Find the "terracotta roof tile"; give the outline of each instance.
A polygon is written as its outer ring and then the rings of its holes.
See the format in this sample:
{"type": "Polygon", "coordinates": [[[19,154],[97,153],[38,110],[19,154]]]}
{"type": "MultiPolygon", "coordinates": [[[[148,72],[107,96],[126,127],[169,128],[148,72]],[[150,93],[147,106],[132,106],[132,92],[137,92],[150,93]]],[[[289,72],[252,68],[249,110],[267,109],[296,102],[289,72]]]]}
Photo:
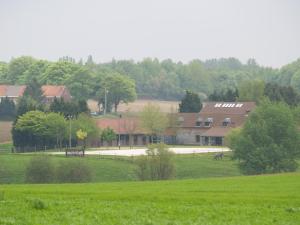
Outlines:
{"type": "Polygon", "coordinates": [[[42,86],[42,89],[44,96],[49,97],[56,97],[54,96],[58,97],[62,96],[64,91],[65,91],[65,86],[59,86],[49,85],[46,85],[42,86]]]}

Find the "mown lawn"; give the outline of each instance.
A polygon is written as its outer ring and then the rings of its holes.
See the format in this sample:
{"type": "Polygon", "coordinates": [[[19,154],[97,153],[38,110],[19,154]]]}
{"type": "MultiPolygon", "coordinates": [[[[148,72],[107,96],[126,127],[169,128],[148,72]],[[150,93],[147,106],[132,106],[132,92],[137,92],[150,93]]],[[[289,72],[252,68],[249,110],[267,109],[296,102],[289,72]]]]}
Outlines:
{"type": "Polygon", "coordinates": [[[78,225],[107,224],[148,224],[160,224],[164,225],[171,224],[242,225],[299,225],[300,219],[300,173],[286,174],[263,176],[253,176],[222,178],[213,178],[193,180],[185,180],[150,182],[123,182],[90,184],[40,185],[0,185],[0,220],[0,224],[15,224],[20,225],[37,224],[41,225],[70,224],[78,225]]]}
{"type": "MultiPolygon", "coordinates": [[[[223,160],[213,160],[213,154],[202,154],[180,155],[176,155],[174,158],[176,169],[176,175],[173,179],[183,179],[198,178],[213,177],[234,176],[241,175],[237,167],[236,162],[232,161],[227,153],[223,160]]],[[[88,156],[84,158],[77,158],[71,157],[67,158],[63,156],[50,156],[53,161],[56,165],[63,161],[68,160],[76,161],[81,160],[85,161],[91,168],[92,172],[92,182],[132,181],[137,180],[136,173],[136,167],[134,163],[134,158],[130,157],[98,156],[88,156]]],[[[25,179],[25,170],[31,158],[36,156],[36,154],[0,154],[0,183],[24,183],[25,179]]]]}

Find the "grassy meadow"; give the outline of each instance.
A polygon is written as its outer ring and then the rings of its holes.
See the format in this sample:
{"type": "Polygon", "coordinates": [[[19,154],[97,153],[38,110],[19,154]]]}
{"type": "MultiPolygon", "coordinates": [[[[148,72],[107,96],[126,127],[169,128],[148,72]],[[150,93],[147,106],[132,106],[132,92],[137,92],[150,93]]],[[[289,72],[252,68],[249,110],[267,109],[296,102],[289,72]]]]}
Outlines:
{"type": "MultiPolygon", "coordinates": [[[[180,155],[176,155],[174,158],[176,169],[176,175],[175,179],[186,179],[212,177],[235,176],[240,175],[240,173],[235,162],[230,159],[230,153],[227,153],[223,160],[213,160],[213,154],[202,154],[180,155]]],[[[83,160],[92,168],[92,181],[97,182],[133,181],[137,179],[135,171],[136,167],[134,163],[134,158],[130,157],[98,156],[88,156],[81,158],[71,157],[67,158],[63,156],[50,156],[54,163],[58,164],[63,161],[67,160],[78,161],[83,160]]],[[[31,158],[36,156],[38,154],[0,154],[0,183],[24,183],[25,179],[25,169],[31,158]]]]}
{"type": "Polygon", "coordinates": [[[74,184],[24,185],[0,185],[0,224],[10,224],[24,225],[33,224],[46,225],[65,224],[82,225],[103,224],[107,225],[114,224],[162,225],[173,224],[238,225],[298,225],[300,220],[300,173],[260,176],[250,176],[223,178],[209,178],[193,180],[182,180],[150,182],[138,182],[74,184]]]}

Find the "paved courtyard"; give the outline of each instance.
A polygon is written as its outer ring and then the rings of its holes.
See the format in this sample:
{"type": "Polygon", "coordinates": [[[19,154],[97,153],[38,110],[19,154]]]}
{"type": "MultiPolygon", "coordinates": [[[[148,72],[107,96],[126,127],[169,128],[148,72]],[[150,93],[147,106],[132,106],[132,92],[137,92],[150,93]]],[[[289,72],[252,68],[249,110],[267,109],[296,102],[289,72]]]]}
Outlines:
{"type": "MultiPolygon", "coordinates": [[[[86,155],[106,155],[125,156],[132,156],[145,155],[146,153],[146,149],[140,149],[136,148],[138,149],[125,149],[117,150],[119,149],[113,150],[90,150],[85,152],[86,155]]],[[[230,151],[230,149],[225,147],[197,147],[192,147],[184,148],[176,147],[174,148],[170,148],[170,150],[174,152],[176,154],[188,154],[201,153],[220,152],[225,152],[230,151]]],[[[52,154],[64,154],[64,152],[56,152],[52,154]]]]}

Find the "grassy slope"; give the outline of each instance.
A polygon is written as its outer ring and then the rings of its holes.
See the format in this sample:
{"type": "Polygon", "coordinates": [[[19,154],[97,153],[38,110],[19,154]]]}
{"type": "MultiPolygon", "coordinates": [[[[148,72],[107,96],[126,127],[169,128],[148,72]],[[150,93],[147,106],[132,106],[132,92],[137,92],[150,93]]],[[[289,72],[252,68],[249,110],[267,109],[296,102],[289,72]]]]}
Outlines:
{"type": "Polygon", "coordinates": [[[300,173],[279,175],[226,178],[215,178],[195,180],[155,182],[146,182],[87,184],[53,185],[10,185],[0,186],[0,190],[4,193],[4,198],[0,203],[0,224],[37,224],[41,225],[70,224],[173,224],[204,224],[209,225],[214,224],[223,225],[281,225],[285,224],[298,225],[300,220],[300,173]],[[32,204],[35,199],[39,199],[44,202],[47,207],[41,210],[35,209],[32,204]]]}
{"type": "MultiPolygon", "coordinates": [[[[212,159],[212,154],[197,154],[193,155],[179,155],[175,156],[176,174],[176,179],[201,178],[208,177],[231,176],[241,175],[240,174],[235,163],[227,157],[222,160],[216,161],[212,159]]],[[[135,170],[135,166],[132,162],[132,158],[122,157],[124,158],[106,157],[102,156],[101,158],[97,157],[73,158],[66,158],[62,156],[51,156],[55,164],[65,160],[84,160],[90,165],[94,173],[93,180],[95,182],[122,181],[129,181],[136,180],[135,170]]],[[[4,167],[2,174],[0,171],[0,183],[24,183],[24,172],[29,160],[35,155],[13,154],[0,154],[0,170],[4,167]]]]}

